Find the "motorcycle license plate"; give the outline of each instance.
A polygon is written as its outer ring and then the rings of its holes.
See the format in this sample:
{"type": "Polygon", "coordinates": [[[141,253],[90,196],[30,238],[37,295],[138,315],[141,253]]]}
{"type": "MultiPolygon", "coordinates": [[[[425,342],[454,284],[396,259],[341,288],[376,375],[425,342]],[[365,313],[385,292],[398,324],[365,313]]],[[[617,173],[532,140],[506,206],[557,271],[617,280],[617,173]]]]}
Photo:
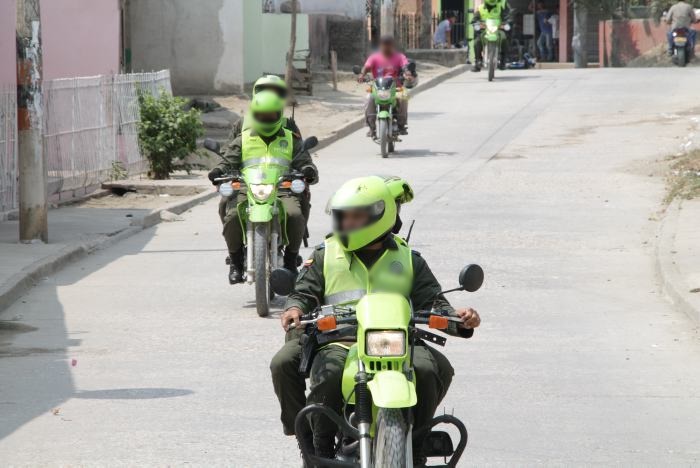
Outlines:
{"type": "Polygon", "coordinates": [[[681,37],[678,37],[674,38],[674,44],[678,46],[685,46],[687,43],[687,38],[681,37]]]}

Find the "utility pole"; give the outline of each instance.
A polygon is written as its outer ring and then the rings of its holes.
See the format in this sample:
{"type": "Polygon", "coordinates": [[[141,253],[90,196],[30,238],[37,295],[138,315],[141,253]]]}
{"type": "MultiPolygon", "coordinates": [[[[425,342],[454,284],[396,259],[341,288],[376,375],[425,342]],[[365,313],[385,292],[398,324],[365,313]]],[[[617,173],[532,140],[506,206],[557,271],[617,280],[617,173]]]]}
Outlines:
{"type": "Polygon", "coordinates": [[[42,98],[42,54],[39,0],[17,0],[16,42],[17,64],[17,100],[19,171],[19,234],[20,242],[31,243],[39,240],[48,243],[47,198],[47,177],[45,156],[43,151],[42,132],[43,103],[42,98]]]}
{"type": "Polygon", "coordinates": [[[394,0],[381,0],[381,9],[380,14],[381,18],[380,35],[382,36],[389,35],[394,36],[394,26],[395,2],[394,0]]]}
{"type": "Polygon", "coordinates": [[[432,0],[422,0],[420,14],[420,29],[419,48],[424,49],[432,49],[432,25],[433,19],[432,0]]]}
{"type": "Polygon", "coordinates": [[[572,39],[572,47],[574,58],[574,64],[575,68],[586,68],[588,64],[587,49],[587,33],[588,12],[587,5],[582,1],[574,1],[574,29],[572,39]]]}
{"type": "Polygon", "coordinates": [[[294,103],[295,99],[293,95],[293,83],[295,70],[294,69],[294,59],[296,44],[296,39],[298,0],[291,0],[292,11],[291,14],[291,23],[290,44],[287,56],[285,79],[288,89],[289,97],[288,99],[290,103],[294,103]]]}

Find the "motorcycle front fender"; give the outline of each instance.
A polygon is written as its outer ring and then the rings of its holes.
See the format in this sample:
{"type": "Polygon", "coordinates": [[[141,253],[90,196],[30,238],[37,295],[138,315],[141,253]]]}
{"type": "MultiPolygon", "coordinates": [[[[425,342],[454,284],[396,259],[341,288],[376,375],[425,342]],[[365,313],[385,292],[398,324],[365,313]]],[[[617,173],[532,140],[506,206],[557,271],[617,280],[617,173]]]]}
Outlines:
{"type": "Polygon", "coordinates": [[[390,117],[389,111],[385,110],[383,110],[378,113],[378,119],[389,119],[390,117]]]}
{"type": "Polygon", "coordinates": [[[273,206],[270,204],[253,204],[249,206],[248,218],[249,222],[258,223],[263,223],[271,221],[273,217],[273,206]]]}
{"type": "Polygon", "coordinates": [[[405,408],[415,406],[417,402],[417,396],[414,382],[408,380],[402,372],[395,371],[384,370],[376,373],[368,384],[374,405],[381,408],[405,408]]]}

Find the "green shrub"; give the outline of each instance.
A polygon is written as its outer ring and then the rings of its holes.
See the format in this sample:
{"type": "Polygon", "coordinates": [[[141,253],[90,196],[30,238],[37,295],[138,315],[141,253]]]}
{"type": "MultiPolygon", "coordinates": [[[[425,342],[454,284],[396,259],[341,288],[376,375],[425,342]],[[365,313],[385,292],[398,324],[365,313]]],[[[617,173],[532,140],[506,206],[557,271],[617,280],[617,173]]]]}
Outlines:
{"type": "Polygon", "coordinates": [[[139,92],[140,115],[139,132],[139,141],[143,152],[149,161],[150,167],[149,176],[155,179],[168,179],[170,174],[174,171],[176,164],[188,169],[184,159],[190,154],[196,151],[196,139],[205,134],[198,109],[183,110],[187,100],[171,95],[161,88],[157,97],[145,92],[139,92]]]}

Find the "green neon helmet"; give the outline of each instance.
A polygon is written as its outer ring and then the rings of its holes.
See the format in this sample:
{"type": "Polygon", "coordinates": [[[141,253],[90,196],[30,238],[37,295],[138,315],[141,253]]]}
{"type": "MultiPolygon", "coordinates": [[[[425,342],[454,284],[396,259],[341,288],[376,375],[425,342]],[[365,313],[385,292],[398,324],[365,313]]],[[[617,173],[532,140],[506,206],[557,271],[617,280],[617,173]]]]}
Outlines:
{"type": "Polygon", "coordinates": [[[499,2],[499,0],[484,0],[485,5],[490,9],[496,6],[499,2]]]}
{"type": "Polygon", "coordinates": [[[288,88],[285,80],[276,75],[267,75],[258,79],[253,86],[253,97],[262,91],[269,90],[275,92],[283,99],[287,99],[288,88]]]}
{"type": "Polygon", "coordinates": [[[272,91],[267,90],[260,92],[253,97],[250,106],[250,115],[252,119],[251,128],[261,135],[265,136],[269,136],[273,135],[279,131],[283,124],[283,120],[284,100],[272,91]]]}
{"type": "Polygon", "coordinates": [[[396,201],[397,203],[402,204],[408,203],[413,200],[414,196],[413,190],[406,180],[396,176],[379,176],[383,178],[392,196],[396,201]]]}
{"type": "Polygon", "coordinates": [[[397,214],[397,203],[383,178],[378,176],[370,176],[350,180],[342,185],[338,191],[332,197],[329,204],[329,211],[333,218],[333,230],[340,240],[345,250],[354,251],[374,243],[392,231],[396,222],[397,214]],[[346,212],[357,210],[366,211],[369,216],[367,224],[360,228],[345,232],[341,226],[343,217],[346,212]]]}

